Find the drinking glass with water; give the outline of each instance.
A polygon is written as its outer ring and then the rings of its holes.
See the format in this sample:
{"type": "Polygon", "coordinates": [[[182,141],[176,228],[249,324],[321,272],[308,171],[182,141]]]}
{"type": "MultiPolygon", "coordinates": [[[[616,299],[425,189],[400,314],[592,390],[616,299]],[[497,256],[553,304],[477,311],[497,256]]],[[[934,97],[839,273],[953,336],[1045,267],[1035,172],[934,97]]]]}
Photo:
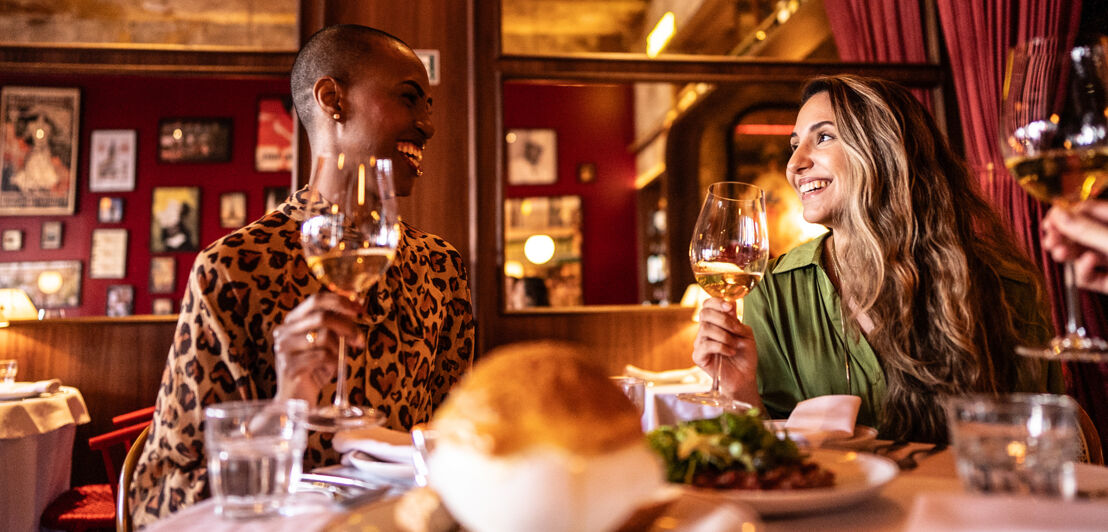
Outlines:
{"type": "Polygon", "coordinates": [[[1070,499],[1076,492],[1075,462],[1081,453],[1080,430],[1076,415],[1076,403],[1067,396],[1043,394],[1014,394],[1003,396],[979,395],[950,399],[946,405],[950,434],[957,459],[957,470],[967,492],[1042,495],[1070,499]]]}
{"type": "Polygon", "coordinates": [[[217,505],[217,513],[227,518],[249,518],[276,513],[287,500],[300,477],[307,433],[305,422],[308,406],[303,400],[275,401],[228,401],[205,408],[205,441],[211,489],[217,505]]]}

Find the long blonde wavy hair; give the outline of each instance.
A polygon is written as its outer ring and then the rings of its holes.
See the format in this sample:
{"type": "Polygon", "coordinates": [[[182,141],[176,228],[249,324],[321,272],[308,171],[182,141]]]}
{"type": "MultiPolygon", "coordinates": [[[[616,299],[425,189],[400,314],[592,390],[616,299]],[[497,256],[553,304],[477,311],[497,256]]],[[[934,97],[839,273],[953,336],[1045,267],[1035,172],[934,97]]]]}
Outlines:
{"type": "Polygon", "coordinates": [[[927,110],[903,87],[885,80],[843,75],[815,78],[805,87],[803,101],[819,93],[828,93],[847,162],[846,194],[837,229],[850,235],[838,255],[846,271],[864,272],[868,275],[840,276],[842,300],[855,302],[850,312],[853,323],[864,313],[875,323],[867,338],[876,350],[888,383],[881,416],[882,433],[887,437],[923,441],[944,441],[947,435],[941,403],[942,397],[970,392],[1009,392],[1023,363],[1013,352],[1019,342],[1016,311],[1004,296],[1000,270],[1031,284],[1038,300],[1042,293],[1041,273],[1020,249],[1007,229],[979,191],[977,183],[964,161],[954,153],[927,110]]]}

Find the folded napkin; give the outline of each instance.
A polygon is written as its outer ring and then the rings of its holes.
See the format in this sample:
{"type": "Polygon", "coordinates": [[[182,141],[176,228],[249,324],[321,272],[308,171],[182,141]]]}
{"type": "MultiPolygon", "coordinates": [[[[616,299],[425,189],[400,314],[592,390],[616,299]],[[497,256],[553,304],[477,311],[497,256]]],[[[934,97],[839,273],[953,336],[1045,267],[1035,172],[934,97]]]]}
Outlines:
{"type": "Polygon", "coordinates": [[[956,532],[1001,531],[1062,531],[1073,532],[1105,530],[1105,518],[1108,513],[1105,503],[1092,501],[1068,501],[1028,496],[922,493],[916,499],[908,516],[906,532],[929,532],[933,531],[956,532]]]}
{"type": "Polygon", "coordinates": [[[53,393],[58,391],[61,386],[60,380],[55,379],[32,382],[17,382],[7,385],[0,385],[0,399],[11,399],[31,397],[37,396],[46,393],[53,393]]]}
{"type": "Polygon", "coordinates": [[[675,384],[684,384],[711,383],[711,376],[699,367],[694,366],[689,368],[661,371],[652,371],[643,369],[627,363],[624,369],[624,374],[630,376],[639,378],[645,381],[656,385],[675,384]]]}
{"type": "Polygon", "coordinates": [[[852,437],[854,433],[857,415],[861,402],[860,397],[849,395],[826,395],[805,400],[798,403],[785,423],[785,428],[791,433],[795,433],[807,441],[812,448],[818,447],[825,441],[852,437]]]}
{"type": "Polygon", "coordinates": [[[381,427],[369,427],[367,428],[337,432],[332,442],[335,449],[341,453],[357,450],[364,452],[381,461],[410,464],[415,451],[412,442],[410,433],[381,427]]]}

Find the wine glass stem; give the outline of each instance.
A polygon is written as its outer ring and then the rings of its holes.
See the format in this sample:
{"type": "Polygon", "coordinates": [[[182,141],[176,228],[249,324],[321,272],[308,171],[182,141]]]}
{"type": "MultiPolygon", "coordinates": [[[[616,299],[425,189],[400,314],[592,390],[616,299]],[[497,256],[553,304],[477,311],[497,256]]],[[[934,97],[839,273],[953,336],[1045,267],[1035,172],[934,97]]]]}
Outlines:
{"type": "Polygon", "coordinates": [[[1066,327],[1067,335],[1073,337],[1086,337],[1086,332],[1081,314],[1078,307],[1078,294],[1075,277],[1074,266],[1073,261],[1066,261],[1063,266],[1064,270],[1064,284],[1067,319],[1066,327]]]}
{"type": "MultiPolygon", "coordinates": [[[[712,385],[710,393],[717,396],[720,395],[720,378],[722,367],[723,355],[716,355],[714,365],[712,376],[712,385]]],[[[741,321],[741,317],[738,313],[736,301],[725,297],[726,302],[730,303],[736,315],[741,321]]]]}
{"type": "Polygon", "coordinates": [[[348,400],[346,392],[346,349],[345,338],[340,335],[338,339],[339,340],[338,349],[338,356],[337,379],[333,404],[335,409],[340,412],[346,411],[348,407],[348,400]]]}

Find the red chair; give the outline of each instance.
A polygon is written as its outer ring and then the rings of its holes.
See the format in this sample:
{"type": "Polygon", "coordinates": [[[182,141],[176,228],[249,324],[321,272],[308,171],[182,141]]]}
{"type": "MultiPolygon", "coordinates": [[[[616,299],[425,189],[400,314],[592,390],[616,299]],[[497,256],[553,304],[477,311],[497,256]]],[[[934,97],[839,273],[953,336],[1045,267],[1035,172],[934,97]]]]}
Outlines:
{"type": "Polygon", "coordinates": [[[131,412],[119,415],[112,418],[112,424],[117,427],[124,427],[143,422],[152,420],[155,407],[151,406],[131,412]]]}
{"type": "MultiPolygon", "coordinates": [[[[101,452],[110,483],[85,485],[72,488],[59,496],[45,509],[41,517],[40,526],[52,529],[79,532],[95,529],[114,529],[116,525],[116,492],[119,475],[119,461],[116,457],[120,447],[125,455],[132,445],[152,422],[148,420],[143,422],[115,430],[89,439],[89,448],[101,452]]],[[[125,414],[116,418],[131,415],[125,414]]]]}

